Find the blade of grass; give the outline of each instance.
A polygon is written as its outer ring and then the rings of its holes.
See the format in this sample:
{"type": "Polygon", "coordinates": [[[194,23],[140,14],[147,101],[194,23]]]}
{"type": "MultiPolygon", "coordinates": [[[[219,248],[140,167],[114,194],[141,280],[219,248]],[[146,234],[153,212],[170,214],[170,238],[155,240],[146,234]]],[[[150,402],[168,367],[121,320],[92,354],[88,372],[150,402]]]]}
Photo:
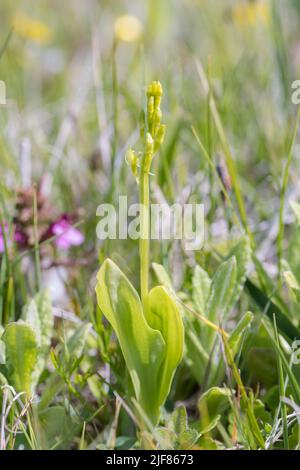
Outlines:
{"type": "Polygon", "coordinates": [[[6,226],[3,220],[2,215],[0,221],[1,233],[3,238],[4,244],[4,256],[7,275],[7,279],[3,279],[3,286],[2,286],[4,302],[2,318],[2,322],[3,326],[7,325],[10,319],[13,319],[14,309],[14,290],[13,286],[14,286],[13,278],[12,265],[9,254],[7,235],[7,231],[6,226]]]}
{"type": "Polygon", "coordinates": [[[171,171],[172,165],[174,165],[174,161],[176,154],[176,147],[181,135],[183,128],[183,121],[179,120],[172,132],[170,139],[168,139],[168,143],[164,147],[161,152],[161,158],[157,160],[158,168],[157,177],[158,183],[161,188],[166,188],[165,191],[170,200],[173,200],[176,193],[172,176],[171,171]]]}
{"type": "MultiPolygon", "coordinates": [[[[206,132],[206,138],[207,152],[209,157],[212,162],[214,167],[215,167],[213,152],[213,132],[212,125],[211,102],[212,97],[211,74],[211,64],[209,61],[208,68],[208,80],[209,90],[207,95],[206,108],[206,119],[207,123],[206,132]]],[[[209,227],[212,224],[215,212],[216,206],[216,200],[214,192],[214,173],[213,169],[209,166],[209,182],[211,190],[210,193],[211,205],[208,217],[209,223],[209,227]]]]}
{"type": "Polygon", "coordinates": [[[5,40],[5,41],[0,50],[0,61],[5,52],[8,46],[12,36],[13,32],[13,27],[9,32],[5,40]]]}
{"type": "Polygon", "coordinates": [[[247,289],[249,293],[252,298],[260,308],[263,313],[272,321],[273,319],[273,315],[275,315],[277,325],[281,332],[291,340],[293,340],[300,337],[300,332],[282,312],[279,307],[270,300],[248,277],[245,284],[247,289]]]}
{"type": "Polygon", "coordinates": [[[113,133],[111,147],[111,183],[110,194],[113,199],[113,195],[115,187],[115,164],[117,152],[118,136],[118,117],[119,111],[118,106],[119,86],[118,82],[117,65],[117,60],[116,56],[117,52],[117,46],[118,44],[116,39],[114,39],[112,51],[112,99],[113,121],[113,133]]]}
{"type": "Polygon", "coordinates": [[[279,3],[282,3],[276,0],[272,0],[271,5],[271,32],[271,36],[273,40],[274,44],[275,54],[279,76],[279,83],[282,87],[282,104],[285,105],[289,102],[290,87],[291,79],[290,77],[291,73],[290,66],[290,62],[288,56],[286,44],[284,36],[282,20],[281,19],[282,12],[279,11],[279,3]]]}
{"type": "Polygon", "coordinates": [[[80,450],[84,450],[85,446],[85,441],[86,425],[86,421],[84,421],[83,424],[81,436],[80,440],[79,449],[80,450]]]}
{"type": "Polygon", "coordinates": [[[202,315],[198,313],[189,306],[186,304],[176,295],[176,299],[179,304],[196,317],[210,328],[218,333],[222,334],[225,338],[229,337],[228,333],[223,329],[202,315]]]}
{"type": "Polygon", "coordinates": [[[292,388],[295,401],[298,403],[300,402],[300,388],[297,379],[293,373],[291,368],[282,350],[277,344],[276,340],[275,340],[271,331],[266,322],[263,319],[262,323],[267,332],[274,347],[276,351],[280,356],[283,368],[288,376],[292,388]]]}
{"type": "Polygon", "coordinates": [[[287,159],[286,164],[284,168],[281,188],[280,195],[279,223],[277,242],[278,264],[278,271],[279,281],[281,278],[283,252],[284,221],[283,218],[284,214],[284,210],[285,198],[289,176],[290,165],[291,165],[294,147],[298,131],[300,115],[300,106],[298,109],[296,121],[291,140],[289,147],[287,159]]]}
{"type": "Polygon", "coordinates": [[[39,247],[38,226],[38,217],[37,200],[37,196],[36,189],[34,189],[33,196],[33,200],[34,222],[34,242],[35,264],[35,270],[36,278],[37,290],[40,291],[41,287],[41,275],[40,260],[39,247]]]}
{"type": "MultiPolygon", "coordinates": [[[[250,296],[260,308],[264,315],[265,315],[272,321],[274,312],[275,313],[276,319],[277,324],[281,332],[288,338],[293,341],[295,339],[299,338],[300,334],[299,330],[297,329],[289,319],[276,304],[272,302],[270,298],[258,287],[247,277],[245,282],[245,286],[248,291],[250,296]]],[[[223,261],[224,257],[219,254],[216,250],[213,250],[213,254],[215,258],[219,261],[223,261]]]]}
{"type": "Polygon", "coordinates": [[[210,168],[215,175],[217,179],[224,194],[226,200],[229,206],[233,211],[233,216],[236,223],[243,230],[243,226],[234,208],[231,200],[227,190],[216,168],[201,139],[195,128],[192,126],[191,128],[196,140],[199,145],[204,157],[208,163],[210,168]]]}
{"type": "Polygon", "coordinates": [[[221,120],[213,94],[209,89],[209,84],[202,65],[199,60],[196,60],[196,66],[199,77],[203,88],[206,95],[210,92],[210,104],[211,112],[220,141],[223,148],[226,163],[231,180],[237,202],[242,223],[247,234],[253,243],[253,237],[250,229],[248,225],[247,215],[242,193],[239,186],[237,170],[235,164],[234,160],[232,156],[229,144],[227,140],[223,125],[221,120]]]}
{"type": "MultiPolygon", "coordinates": [[[[283,429],[283,434],[284,446],[285,450],[289,450],[288,428],[287,423],[287,412],[286,405],[283,400],[285,396],[285,383],[283,373],[282,361],[281,360],[280,355],[277,355],[278,367],[279,384],[280,394],[280,402],[281,414],[283,429]]],[[[276,343],[278,348],[280,348],[279,337],[276,322],[276,318],[274,313],[273,315],[273,322],[275,338],[276,343]]]]}

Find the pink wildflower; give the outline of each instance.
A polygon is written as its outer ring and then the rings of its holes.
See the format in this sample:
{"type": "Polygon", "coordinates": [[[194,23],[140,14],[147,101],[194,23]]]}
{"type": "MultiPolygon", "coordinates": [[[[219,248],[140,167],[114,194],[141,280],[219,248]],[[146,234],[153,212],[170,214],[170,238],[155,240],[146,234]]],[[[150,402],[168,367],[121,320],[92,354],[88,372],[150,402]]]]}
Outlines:
{"type": "Polygon", "coordinates": [[[55,240],[55,244],[58,248],[67,250],[72,246],[76,246],[81,245],[84,241],[84,235],[77,229],[72,226],[70,222],[70,218],[66,215],[62,215],[57,221],[52,224],[51,228],[51,232],[52,236],[58,236],[55,240]]]}

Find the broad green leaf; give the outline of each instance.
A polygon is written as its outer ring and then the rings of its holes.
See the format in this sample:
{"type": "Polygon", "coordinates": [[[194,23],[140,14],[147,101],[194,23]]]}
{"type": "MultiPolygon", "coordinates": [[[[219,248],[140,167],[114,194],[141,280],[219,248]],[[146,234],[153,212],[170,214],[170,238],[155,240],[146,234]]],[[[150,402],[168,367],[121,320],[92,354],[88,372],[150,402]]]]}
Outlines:
{"type": "Polygon", "coordinates": [[[144,316],[140,299],[136,291],[123,273],[111,260],[107,259],[102,265],[98,273],[96,291],[98,305],[112,326],[118,338],[133,384],[137,400],[153,423],[157,421],[159,414],[159,407],[163,403],[159,402],[160,389],[161,369],[166,353],[166,345],[161,333],[148,325],[144,316]]]}
{"type": "Polygon", "coordinates": [[[160,403],[164,402],[169,392],[171,384],[176,368],[181,360],[183,355],[184,331],[181,315],[175,303],[169,295],[166,289],[162,286],[157,286],[150,291],[148,299],[149,303],[148,311],[146,316],[149,326],[156,330],[160,331],[165,342],[166,346],[165,355],[165,359],[162,365],[159,374],[159,386],[160,390],[159,399],[160,403]]]}
{"type": "Polygon", "coordinates": [[[235,257],[237,266],[236,279],[235,285],[233,290],[232,297],[228,306],[228,312],[232,308],[238,299],[241,293],[245,283],[246,279],[248,266],[251,260],[251,249],[250,242],[248,237],[244,237],[230,252],[227,258],[235,257]]]}
{"type": "Polygon", "coordinates": [[[254,413],[258,421],[259,419],[263,424],[267,423],[271,424],[272,422],[272,417],[271,413],[267,411],[265,406],[263,402],[259,399],[255,398],[253,403],[254,413]]]}
{"type": "Polygon", "coordinates": [[[259,347],[255,345],[256,338],[251,334],[249,336],[246,348],[247,352],[246,356],[243,362],[243,364],[248,375],[253,383],[259,383],[261,387],[267,389],[271,387],[278,382],[277,365],[277,360],[276,353],[274,349],[269,343],[269,341],[266,342],[266,346],[259,347]],[[248,350],[247,346],[249,343],[251,345],[248,350]],[[252,342],[253,339],[254,345],[252,342]]]}
{"type": "Polygon", "coordinates": [[[196,442],[200,436],[199,432],[195,429],[189,428],[188,423],[188,418],[187,413],[185,407],[181,405],[173,411],[167,424],[167,428],[159,428],[157,431],[162,441],[163,438],[164,444],[169,449],[181,450],[186,450],[191,448],[196,442]]]}
{"type": "Polygon", "coordinates": [[[184,309],[182,305],[179,301],[176,292],[173,287],[172,282],[168,274],[163,265],[155,263],[152,263],[152,266],[159,283],[165,287],[170,295],[177,306],[182,315],[184,315],[184,309]]]}
{"type": "Polygon", "coordinates": [[[209,296],[211,283],[211,279],[207,273],[203,268],[198,265],[196,265],[193,275],[192,281],[193,287],[193,299],[196,309],[203,315],[205,312],[205,307],[209,296]]]}
{"type": "MultiPolygon", "coordinates": [[[[247,312],[240,320],[233,330],[230,334],[228,340],[228,345],[231,349],[233,358],[235,357],[239,350],[240,350],[246,329],[250,327],[252,321],[254,316],[251,312],[247,312]]],[[[211,372],[209,376],[208,382],[208,386],[219,385],[224,378],[225,372],[225,364],[223,356],[220,359],[220,352],[218,349],[218,361],[212,361],[212,364],[216,364],[216,366],[211,368],[211,372]]]]}
{"type": "Polygon", "coordinates": [[[168,274],[163,265],[156,263],[152,263],[152,267],[159,282],[160,283],[168,289],[171,290],[173,290],[172,282],[168,274]]]}
{"type": "Polygon", "coordinates": [[[218,421],[220,417],[225,410],[230,404],[229,397],[230,399],[231,393],[229,389],[217,387],[212,387],[204,393],[201,396],[198,402],[198,408],[200,413],[201,419],[201,423],[204,423],[206,428],[207,423],[217,420],[218,421]]]}
{"type": "Polygon", "coordinates": [[[152,263],[152,266],[158,280],[166,289],[176,304],[184,320],[185,330],[185,338],[186,352],[184,359],[191,370],[195,378],[200,385],[202,382],[207,364],[209,359],[209,354],[203,347],[200,336],[200,324],[199,320],[187,312],[179,301],[176,293],[172,285],[171,280],[163,265],[152,263]]]}
{"type": "Polygon", "coordinates": [[[241,344],[242,338],[244,334],[246,329],[249,328],[254,317],[252,313],[251,312],[247,312],[240,320],[237,324],[234,329],[230,334],[229,338],[228,339],[228,344],[232,350],[233,356],[233,358],[238,351],[238,350],[241,344]]]}
{"type": "Polygon", "coordinates": [[[204,436],[200,438],[197,443],[197,448],[200,450],[214,450],[225,449],[224,445],[223,445],[210,437],[208,437],[204,436]]]}
{"type": "MultiPolygon", "coordinates": [[[[247,267],[251,257],[251,252],[249,240],[245,236],[230,252],[227,259],[220,265],[211,281],[208,275],[203,269],[198,266],[196,267],[193,278],[193,299],[197,309],[215,323],[224,322],[238,298],[244,285],[246,279],[247,267]]],[[[204,345],[204,350],[210,349],[216,334],[215,332],[206,328],[201,328],[199,340],[195,335],[190,336],[188,331],[186,335],[187,355],[193,359],[193,372],[199,383],[201,384],[208,362],[201,352],[204,345]]],[[[210,365],[209,382],[216,373],[219,377],[219,364],[221,364],[219,357],[212,361],[210,365]]],[[[216,348],[214,356],[219,354],[219,348],[216,348]]]]}
{"type": "Polygon", "coordinates": [[[22,321],[9,323],[4,332],[2,339],[4,341],[6,350],[6,360],[7,376],[10,383],[18,392],[26,392],[29,396],[32,391],[32,377],[37,363],[38,347],[34,330],[29,325],[22,321]]]}
{"type": "Polygon", "coordinates": [[[22,317],[24,321],[31,325],[34,330],[41,349],[41,354],[47,353],[49,349],[53,332],[53,328],[54,322],[53,318],[51,301],[49,295],[47,291],[39,293],[32,299],[28,303],[24,308],[22,313],[22,317]]]}
{"type": "Polygon", "coordinates": [[[35,298],[39,316],[41,328],[41,341],[40,345],[42,353],[47,355],[51,343],[51,339],[53,332],[54,320],[53,316],[51,300],[48,292],[44,291],[36,295],[35,298]]]}
{"type": "Polygon", "coordinates": [[[70,415],[63,406],[53,406],[44,410],[39,413],[39,423],[40,427],[39,432],[39,439],[43,445],[43,449],[64,449],[69,446],[70,442],[78,430],[79,426],[70,415]]]}
{"type": "Polygon", "coordinates": [[[216,414],[213,419],[209,419],[208,421],[208,416],[206,415],[205,419],[203,419],[203,415],[201,419],[200,417],[199,424],[199,429],[200,435],[204,435],[211,432],[217,425],[219,422],[221,418],[221,416],[220,414],[216,414]]]}
{"type": "Polygon", "coordinates": [[[212,279],[211,288],[207,309],[209,321],[216,322],[218,321],[218,316],[221,321],[225,318],[231,301],[236,280],[237,269],[237,265],[235,257],[232,257],[220,265],[212,279]]]}
{"type": "Polygon", "coordinates": [[[161,427],[159,427],[159,428],[155,430],[155,436],[159,444],[159,448],[161,449],[168,450],[174,450],[177,439],[177,436],[175,432],[167,428],[161,427]]]}
{"type": "Polygon", "coordinates": [[[37,307],[36,303],[34,299],[32,299],[23,307],[22,318],[24,322],[31,326],[35,333],[36,339],[39,346],[41,342],[41,325],[37,307]]]}
{"type": "MultiPolygon", "coordinates": [[[[207,316],[210,321],[217,324],[222,324],[226,318],[233,294],[235,286],[237,269],[236,261],[235,257],[232,257],[219,266],[212,279],[210,294],[206,309],[207,309],[207,316]]],[[[214,339],[216,335],[215,331],[210,329],[206,329],[201,333],[201,338],[203,342],[207,347],[211,348],[214,339]]]]}
{"type": "Polygon", "coordinates": [[[125,436],[118,436],[116,439],[116,443],[115,448],[118,450],[130,450],[134,445],[136,441],[136,439],[135,437],[125,436]]]}
{"type": "Polygon", "coordinates": [[[199,329],[199,323],[198,319],[189,317],[187,314],[185,317],[185,338],[186,352],[184,356],[184,359],[194,376],[199,385],[201,385],[203,381],[207,365],[209,361],[210,356],[206,348],[205,349],[201,340],[199,329]]]}
{"type": "Polygon", "coordinates": [[[180,434],[175,433],[174,431],[168,428],[160,428],[156,430],[156,435],[160,443],[160,447],[165,450],[188,450],[192,448],[199,438],[200,434],[196,429],[190,428],[180,434]]]}
{"type": "Polygon", "coordinates": [[[183,450],[188,450],[192,448],[199,438],[200,434],[196,429],[190,428],[185,431],[179,436],[179,441],[176,447],[176,449],[183,450]]]}
{"type": "MultiPolygon", "coordinates": [[[[82,356],[84,347],[86,343],[88,335],[92,327],[91,323],[82,323],[77,326],[71,336],[67,340],[64,348],[59,355],[59,363],[64,365],[67,370],[70,367],[82,356]]],[[[45,409],[63,388],[64,382],[61,376],[56,372],[54,372],[47,382],[38,406],[39,411],[45,409]]]]}
{"type": "Polygon", "coordinates": [[[34,374],[33,380],[37,383],[40,376],[45,366],[46,358],[49,353],[54,322],[53,318],[51,301],[46,290],[45,292],[39,293],[24,306],[22,314],[23,320],[31,326],[35,333],[39,349],[38,359],[34,374]]]}
{"type": "Polygon", "coordinates": [[[90,323],[83,323],[76,327],[76,328],[72,335],[68,339],[65,346],[65,349],[62,354],[60,361],[65,361],[66,353],[70,357],[73,362],[75,358],[78,359],[82,356],[84,347],[86,343],[89,334],[91,330],[92,324],[90,323]]]}
{"type": "Polygon", "coordinates": [[[176,408],[173,412],[168,427],[174,431],[178,436],[188,429],[188,418],[186,408],[182,405],[176,408]]]}

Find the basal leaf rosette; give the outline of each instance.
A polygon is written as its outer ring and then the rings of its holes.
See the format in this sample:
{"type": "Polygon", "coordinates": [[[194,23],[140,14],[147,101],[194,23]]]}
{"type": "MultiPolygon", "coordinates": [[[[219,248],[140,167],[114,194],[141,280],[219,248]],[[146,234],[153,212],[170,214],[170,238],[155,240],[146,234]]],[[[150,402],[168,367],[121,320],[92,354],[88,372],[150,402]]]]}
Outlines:
{"type": "Polygon", "coordinates": [[[148,311],[144,312],[139,295],[125,275],[111,260],[107,259],[102,265],[97,276],[96,294],[99,307],[112,326],[118,339],[133,385],[137,401],[150,420],[155,425],[159,418],[160,408],[164,403],[169,392],[174,374],[183,354],[183,323],[177,307],[165,288],[161,286],[157,286],[149,292],[148,305],[148,311]]]}

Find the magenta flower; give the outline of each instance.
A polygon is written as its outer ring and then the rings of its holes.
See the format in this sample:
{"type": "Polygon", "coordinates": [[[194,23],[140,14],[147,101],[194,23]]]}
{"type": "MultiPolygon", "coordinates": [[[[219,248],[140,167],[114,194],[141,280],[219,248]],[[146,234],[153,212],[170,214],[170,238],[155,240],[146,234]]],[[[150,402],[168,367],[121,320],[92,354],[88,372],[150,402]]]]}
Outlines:
{"type": "Polygon", "coordinates": [[[14,235],[14,240],[20,248],[26,246],[27,240],[27,238],[25,234],[21,231],[17,229],[16,228],[14,235]]]}
{"type": "Polygon", "coordinates": [[[56,236],[55,244],[58,248],[67,250],[72,246],[76,246],[81,245],[84,241],[84,236],[79,230],[75,228],[71,225],[69,217],[66,215],[62,215],[57,221],[52,224],[51,228],[51,232],[52,236],[56,236]]]}
{"type": "MultiPolygon", "coordinates": [[[[13,237],[14,241],[18,244],[21,244],[25,242],[24,237],[20,231],[16,230],[13,237]]],[[[3,253],[5,250],[5,245],[3,233],[1,224],[0,226],[0,253],[3,253]]],[[[8,236],[9,234],[9,228],[7,223],[5,221],[4,225],[5,235],[6,233],[7,245],[9,246],[11,245],[11,241],[8,236]]]]}

